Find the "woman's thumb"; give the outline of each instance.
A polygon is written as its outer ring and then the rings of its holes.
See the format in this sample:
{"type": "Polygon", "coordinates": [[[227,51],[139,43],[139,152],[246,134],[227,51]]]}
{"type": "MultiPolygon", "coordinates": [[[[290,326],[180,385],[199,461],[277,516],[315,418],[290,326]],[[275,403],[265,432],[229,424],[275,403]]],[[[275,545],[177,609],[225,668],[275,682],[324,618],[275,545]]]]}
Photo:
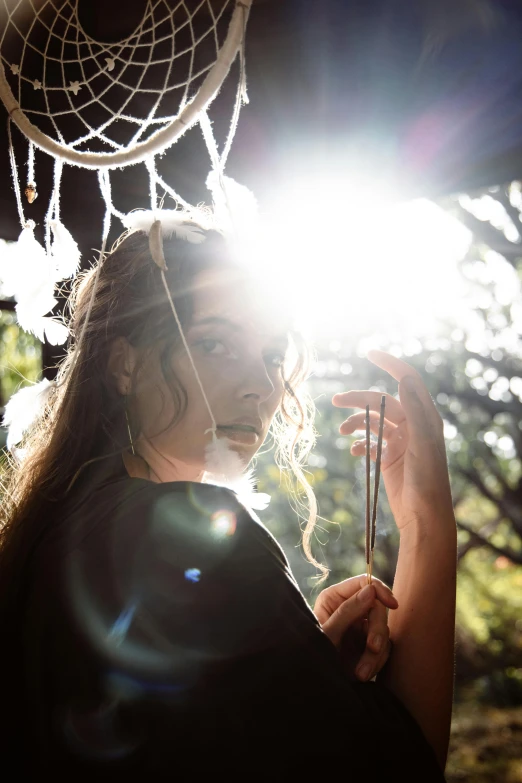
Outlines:
{"type": "Polygon", "coordinates": [[[350,598],[344,601],[325,623],[322,625],[322,629],[336,647],[340,646],[344,634],[356,621],[365,617],[375,600],[376,596],[376,592],[374,586],[367,585],[350,598]]]}

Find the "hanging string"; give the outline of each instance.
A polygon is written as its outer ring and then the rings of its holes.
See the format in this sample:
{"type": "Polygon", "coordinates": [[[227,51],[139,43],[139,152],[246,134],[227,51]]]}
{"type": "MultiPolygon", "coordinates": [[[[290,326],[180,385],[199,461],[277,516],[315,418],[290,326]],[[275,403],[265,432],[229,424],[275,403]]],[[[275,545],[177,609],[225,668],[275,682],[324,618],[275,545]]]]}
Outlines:
{"type": "Polygon", "coordinates": [[[246,90],[246,73],[245,50],[246,27],[248,16],[247,8],[242,3],[238,3],[241,9],[242,15],[243,30],[239,53],[240,76],[236,93],[234,108],[229,131],[221,158],[221,163],[223,170],[226,164],[237,128],[242,103],[248,103],[248,98],[246,90]]]}
{"type": "Polygon", "coordinates": [[[219,173],[222,171],[222,166],[216,142],[214,136],[210,119],[207,112],[203,111],[199,118],[199,122],[203,136],[211,161],[212,168],[219,173]]]}
{"type": "MultiPolygon", "coordinates": [[[[90,318],[96,295],[102,263],[105,255],[108,238],[111,226],[111,212],[108,206],[106,207],[103,223],[102,241],[100,249],[89,302],[83,325],[80,334],[76,340],[76,348],[73,360],[66,375],[56,385],[58,386],[63,385],[72,374],[76,366],[90,318]]],[[[108,173],[105,169],[98,172],[98,178],[100,189],[103,194],[110,186],[108,182],[108,173]]]]}
{"type": "Polygon", "coordinates": [[[189,210],[193,208],[191,204],[184,199],[167,183],[163,179],[160,175],[156,169],[155,175],[157,184],[161,186],[175,201],[186,209],[189,210]]]}
{"type": "Polygon", "coordinates": [[[7,130],[9,154],[13,183],[16,199],[20,223],[23,229],[27,224],[24,213],[23,208],[16,161],[12,138],[11,123],[11,117],[8,117],[7,124],[7,130]]]}
{"type": "Polygon", "coordinates": [[[27,163],[28,175],[28,183],[35,184],[35,180],[34,167],[35,167],[34,160],[34,144],[29,140],[28,151],[28,159],[27,163]]]}
{"type": "Polygon", "coordinates": [[[224,170],[223,157],[219,155],[216,141],[213,132],[211,123],[209,118],[207,112],[202,112],[199,119],[199,123],[201,128],[205,143],[209,153],[213,170],[217,173],[219,181],[234,234],[237,238],[238,234],[234,213],[231,207],[227,189],[224,177],[224,170]]]}
{"type": "Polygon", "coordinates": [[[146,167],[149,174],[149,190],[151,209],[154,215],[156,215],[157,205],[157,180],[154,155],[145,161],[146,167]]]}
{"type": "Polygon", "coordinates": [[[115,208],[112,199],[112,191],[110,179],[110,170],[104,170],[105,175],[103,178],[99,178],[99,184],[106,207],[110,210],[113,215],[123,221],[126,217],[125,214],[115,208]]]}
{"type": "Polygon", "coordinates": [[[175,320],[185,349],[204,401],[211,420],[212,426],[210,429],[213,435],[213,439],[216,439],[217,424],[198,372],[189,346],[184,333],[176,308],[172,299],[169,287],[166,279],[164,270],[161,268],[161,277],[172,312],[175,320]]]}
{"type": "Polygon", "coordinates": [[[56,158],[54,162],[54,173],[53,188],[45,220],[45,242],[46,252],[50,254],[51,228],[51,224],[52,220],[59,220],[60,208],[60,189],[63,166],[63,160],[56,158]]]}

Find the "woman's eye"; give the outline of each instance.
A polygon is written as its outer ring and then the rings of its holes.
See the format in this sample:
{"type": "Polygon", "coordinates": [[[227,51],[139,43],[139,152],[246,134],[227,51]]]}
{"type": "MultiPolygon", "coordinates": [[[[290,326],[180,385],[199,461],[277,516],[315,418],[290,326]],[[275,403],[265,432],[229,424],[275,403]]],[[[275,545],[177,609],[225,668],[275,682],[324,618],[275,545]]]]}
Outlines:
{"type": "Polygon", "coordinates": [[[209,338],[207,339],[199,340],[198,344],[203,350],[205,354],[212,355],[232,355],[225,343],[220,340],[209,338]]]}
{"type": "Polygon", "coordinates": [[[269,365],[277,367],[282,367],[285,359],[285,354],[280,352],[273,352],[275,353],[268,354],[265,359],[269,365]]]}

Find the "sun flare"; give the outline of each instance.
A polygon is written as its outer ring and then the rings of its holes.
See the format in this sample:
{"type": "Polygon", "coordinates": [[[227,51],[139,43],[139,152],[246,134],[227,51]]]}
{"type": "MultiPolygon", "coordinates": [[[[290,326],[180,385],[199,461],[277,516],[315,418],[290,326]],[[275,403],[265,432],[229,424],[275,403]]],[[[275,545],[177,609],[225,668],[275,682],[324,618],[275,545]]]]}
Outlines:
{"type": "Polygon", "coordinates": [[[320,189],[296,186],[280,196],[266,221],[265,263],[269,263],[283,276],[295,300],[295,311],[300,326],[313,335],[348,333],[354,336],[372,333],[393,333],[403,338],[424,336],[436,328],[436,323],[449,318],[461,304],[463,292],[458,263],[466,254],[472,239],[468,229],[434,203],[424,198],[408,202],[399,201],[381,187],[357,188],[350,193],[337,193],[333,183],[328,188],[324,184],[320,189]],[[319,199],[317,193],[329,194],[328,200],[319,199]]]}

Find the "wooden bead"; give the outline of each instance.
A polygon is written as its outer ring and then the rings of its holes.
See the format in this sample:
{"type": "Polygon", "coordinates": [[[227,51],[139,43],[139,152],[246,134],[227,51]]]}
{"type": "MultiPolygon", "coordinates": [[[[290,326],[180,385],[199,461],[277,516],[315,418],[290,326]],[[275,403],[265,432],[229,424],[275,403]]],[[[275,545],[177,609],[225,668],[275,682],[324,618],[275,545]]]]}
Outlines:
{"type": "Polygon", "coordinates": [[[32,204],[37,197],[36,187],[34,183],[28,183],[25,189],[25,195],[27,199],[29,204],[32,204]]]}

